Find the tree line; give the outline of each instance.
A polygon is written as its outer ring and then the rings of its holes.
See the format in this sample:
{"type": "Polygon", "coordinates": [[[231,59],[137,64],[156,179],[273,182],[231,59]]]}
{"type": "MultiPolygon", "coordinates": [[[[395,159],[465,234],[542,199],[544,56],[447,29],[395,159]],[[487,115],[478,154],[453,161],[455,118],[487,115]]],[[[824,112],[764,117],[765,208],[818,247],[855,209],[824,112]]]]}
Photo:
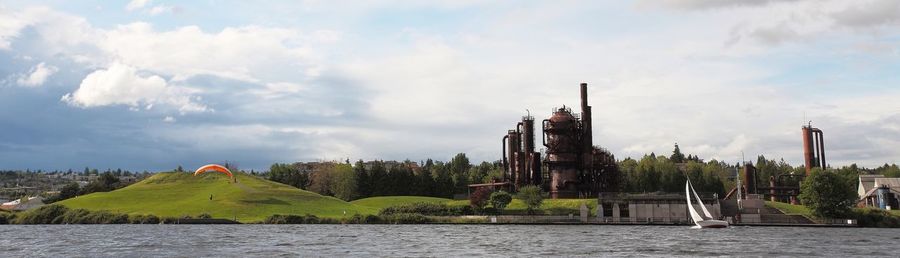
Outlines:
{"type": "MultiPolygon", "coordinates": [[[[321,194],[335,197],[345,200],[352,200],[376,196],[393,196],[406,195],[450,198],[458,194],[469,194],[468,184],[488,183],[495,179],[502,178],[503,169],[499,161],[472,164],[465,153],[459,153],[447,162],[429,159],[418,163],[407,160],[402,162],[377,160],[367,162],[360,160],[351,165],[349,161],[337,163],[328,163],[315,169],[303,168],[304,163],[286,164],[278,163],[271,165],[269,171],[261,174],[269,179],[321,194]]],[[[735,187],[735,177],[743,174],[743,165],[738,162],[732,164],[714,159],[706,161],[694,154],[684,155],[676,143],[671,155],[667,156],[650,153],[638,159],[628,158],[617,162],[619,167],[619,185],[614,189],[604,189],[610,192],[683,192],[685,180],[689,178],[697,191],[717,194],[722,197],[735,187]]],[[[768,186],[770,177],[776,178],[778,185],[800,186],[805,174],[804,166],[792,166],[783,160],[768,159],[761,155],[749,163],[755,166],[757,175],[754,180],[757,186],[768,186]]],[[[859,174],[883,174],[888,177],[900,177],[900,167],[888,164],[872,169],[861,168],[854,164],[849,166],[825,169],[856,185],[859,174]]]]}
{"type": "Polygon", "coordinates": [[[376,196],[398,196],[407,195],[452,198],[454,194],[466,193],[469,184],[486,182],[495,177],[500,177],[502,172],[498,162],[493,163],[483,162],[477,165],[472,165],[464,153],[459,153],[448,162],[436,161],[431,159],[418,163],[407,161],[399,162],[378,160],[366,162],[360,160],[351,166],[349,162],[341,163],[321,163],[314,169],[304,169],[304,164],[273,164],[266,175],[268,179],[325,195],[333,196],[345,200],[352,200],[376,196]]]}

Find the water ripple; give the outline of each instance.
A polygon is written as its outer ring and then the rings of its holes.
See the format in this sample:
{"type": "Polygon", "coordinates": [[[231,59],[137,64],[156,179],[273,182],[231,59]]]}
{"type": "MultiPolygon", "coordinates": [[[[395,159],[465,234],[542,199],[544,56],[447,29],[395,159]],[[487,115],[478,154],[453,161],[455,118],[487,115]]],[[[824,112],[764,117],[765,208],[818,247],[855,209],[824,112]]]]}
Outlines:
{"type": "Polygon", "coordinates": [[[722,230],[697,230],[686,227],[657,226],[535,225],[5,225],[0,227],[0,255],[17,257],[47,256],[56,257],[158,257],[244,257],[248,256],[263,257],[344,257],[348,256],[381,257],[444,257],[473,256],[496,257],[519,256],[560,256],[583,257],[612,256],[689,256],[890,256],[895,254],[891,246],[877,239],[896,239],[900,231],[893,229],[843,228],[736,227],[722,230]]]}

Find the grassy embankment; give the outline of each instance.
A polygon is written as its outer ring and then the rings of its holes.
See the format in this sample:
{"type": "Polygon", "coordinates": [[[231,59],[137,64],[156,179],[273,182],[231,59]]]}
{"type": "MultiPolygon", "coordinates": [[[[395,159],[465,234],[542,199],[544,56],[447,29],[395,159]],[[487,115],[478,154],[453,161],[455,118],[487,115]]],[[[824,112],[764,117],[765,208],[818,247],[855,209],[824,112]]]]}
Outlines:
{"type": "MultiPolygon", "coordinates": [[[[470,204],[468,200],[453,200],[441,198],[412,196],[388,196],[384,197],[373,197],[352,201],[353,204],[374,208],[379,210],[387,207],[417,203],[426,203],[445,204],[452,207],[461,206],[467,206],[470,204]]],[[[539,212],[545,215],[567,215],[571,213],[578,215],[581,203],[585,203],[590,210],[591,216],[595,216],[597,211],[597,199],[545,199],[541,207],[539,212]]],[[[504,214],[511,215],[522,215],[527,214],[527,207],[520,199],[513,199],[511,203],[504,209],[504,214]]]]}
{"type": "Polygon", "coordinates": [[[161,217],[170,217],[197,216],[201,214],[208,214],[215,218],[236,219],[241,222],[258,222],[273,214],[293,214],[300,215],[309,214],[329,218],[338,218],[357,214],[367,215],[377,213],[379,209],[345,202],[339,199],[322,195],[240,173],[236,173],[237,183],[233,183],[224,175],[217,173],[206,173],[196,177],[189,173],[166,172],[154,175],[147,179],[116,191],[90,194],[63,201],[58,203],[73,209],[104,210],[116,213],[153,215],[161,217]]]}
{"type": "Polygon", "coordinates": [[[416,203],[446,203],[452,200],[449,199],[433,197],[413,196],[381,196],[377,197],[372,197],[351,201],[352,204],[373,208],[377,210],[392,206],[409,204],[416,203]]]}
{"type": "MultiPolygon", "coordinates": [[[[900,227],[900,210],[885,211],[883,210],[868,208],[854,208],[850,217],[857,220],[859,225],[865,227],[900,227]]],[[[818,217],[812,215],[810,209],[802,205],[793,205],[786,203],[766,201],[767,206],[775,208],[788,215],[801,215],[814,221],[820,221],[818,217]]]]}
{"type": "MultiPolygon", "coordinates": [[[[545,199],[542,204],[537,214],[550,215],[566,215],[570,214],[579,215],[580,207],[582,203],[586,204],[590,211],[590,216],[595,216],[597,213],[597,199],[545,199]]],[[[504,209],[503,214],[510,215],[523,215],[527,214],[527,206],[520,199],[513,199],[511,203],[504,209]]],[[[460,206],[469,205],[469,200],[455,200],[447,203],[448,206],[460,206]]]]}

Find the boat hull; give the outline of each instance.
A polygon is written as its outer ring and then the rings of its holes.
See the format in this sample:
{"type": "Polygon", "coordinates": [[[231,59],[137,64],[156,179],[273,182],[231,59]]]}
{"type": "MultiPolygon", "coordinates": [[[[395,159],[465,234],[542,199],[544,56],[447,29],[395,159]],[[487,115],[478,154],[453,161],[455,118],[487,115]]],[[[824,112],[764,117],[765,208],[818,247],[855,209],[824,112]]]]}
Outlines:
{"type": "Polygon", "coordinates": [[[725,221],[721,220],[702,220],[704,221],[699,221],[695,222],[696,225],[701,228],[727,228],[729,224],[725,221]]]}

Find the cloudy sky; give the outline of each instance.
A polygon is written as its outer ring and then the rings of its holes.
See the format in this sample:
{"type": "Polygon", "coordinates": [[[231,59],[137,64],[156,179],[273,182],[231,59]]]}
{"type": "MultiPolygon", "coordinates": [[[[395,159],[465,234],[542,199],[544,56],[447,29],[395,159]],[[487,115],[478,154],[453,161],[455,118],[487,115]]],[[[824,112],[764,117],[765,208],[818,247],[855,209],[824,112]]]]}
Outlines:
{"type": "Polygon", "coordinates": [[[733,162],[760,154],[799,165],[802,159],[800,126],[810,120],[825,132],[827,159],[835,167],[855,163],[871,167],[900,160],[900,0],[824,1],[656,0],[638,1],[253,1],[0,1],[0,169],[121,168],[152,171],[230,160],[247,169],[262,169],[274,162],[357,159],[446,159],[463,151],[474,161],[499,159],[501,137],[528,110],[539,119],[547,118],[554,107],[578,104],[578,83],[587,82],[594,112],[595,143],[611,150],[620,159],[652,152],[669,154],[676,141],[686,153],[733,162]]]}

